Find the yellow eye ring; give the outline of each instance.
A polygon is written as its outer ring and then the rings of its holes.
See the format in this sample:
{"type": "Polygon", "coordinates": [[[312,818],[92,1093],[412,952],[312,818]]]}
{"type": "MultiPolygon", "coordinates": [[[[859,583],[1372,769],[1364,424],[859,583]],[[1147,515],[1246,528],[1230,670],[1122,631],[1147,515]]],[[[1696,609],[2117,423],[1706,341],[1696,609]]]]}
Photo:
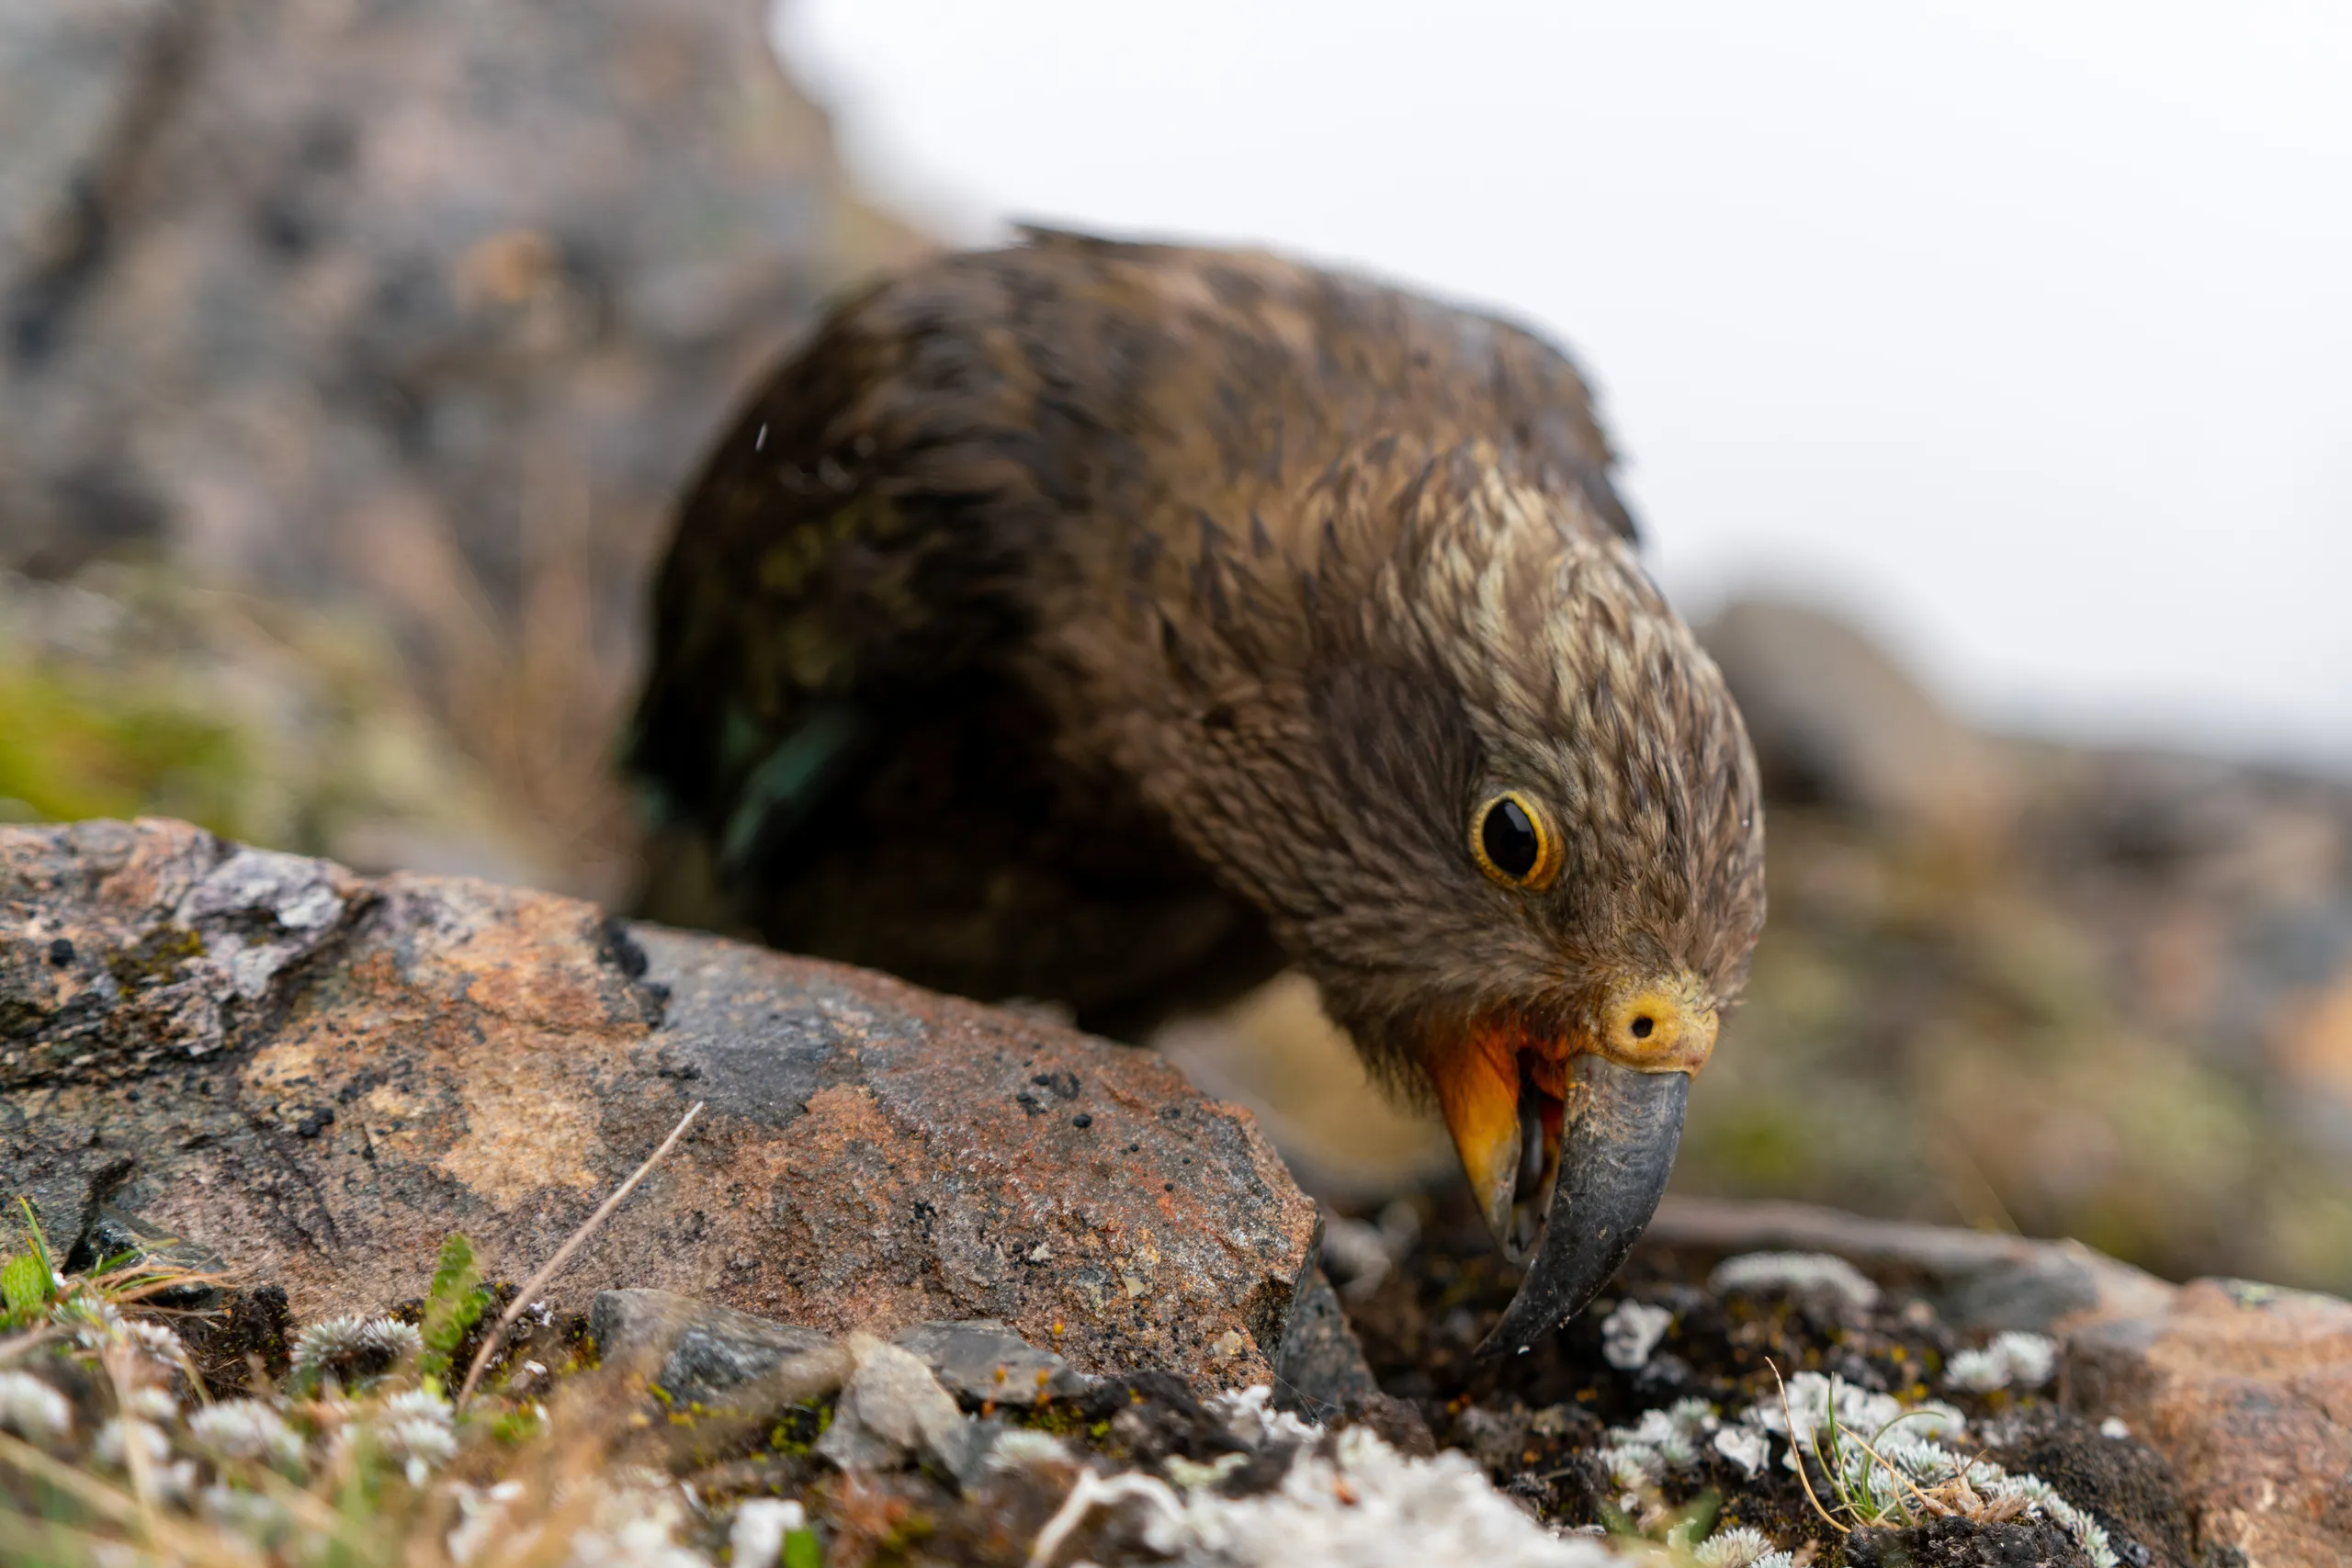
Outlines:
{"type": "Polygon", "coordinates": [[[1520,791],[1504,791],[1487,799],[1472,815],[1468,835],[1469,848],[1484,874],[1499,885],[1530,891],[1542,891],[1550,887],[1558,875],[1564,855],[1563,838],[1541,807],[1520,791]]]}

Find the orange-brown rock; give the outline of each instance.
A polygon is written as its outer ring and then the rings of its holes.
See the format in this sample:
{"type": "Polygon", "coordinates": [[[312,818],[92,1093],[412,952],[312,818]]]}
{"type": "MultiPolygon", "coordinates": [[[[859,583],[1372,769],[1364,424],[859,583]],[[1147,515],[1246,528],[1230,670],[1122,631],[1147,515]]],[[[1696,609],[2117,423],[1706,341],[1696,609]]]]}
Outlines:
{"type": "Polygon", "coordinates": [[[2117,1417],[2165,1454],[2178,1476],[2200,1549],[2213,1557],[2233,1548],[2250,1568],[2335,1568],[2352,1561],[2352,1303],[2322,1295],[2208,1279],[2183,1287],[2168,1311],[2150,1316],[2112,1320],[2078,1332],[2068,1340],[2067,1403],[2086,1414],[2117,1417]]]}
{"type": "Polygon", "coordinates": [[[324,863],[242,849],[182,824],[151,821],[0,829],[0,1191],[28,1193],[62,1247],[115,1212],[211,1247],[251,1280],[284,1285],[300,1317],[388,1303],[423,1291],[442,1235],[462,1230],[494,1273],[518,1280],[547,1258],[697,1100],[708,1108],[670,1156],[584,1248],[553,1290],[567,1303],[610,1285],[662,1288],[830,1332],[992,1317],[1085,1371],[1156,1365],[1226,1384],[1265,1381],[1314,1249],[1317,1216],[1246,1113],[1203,1099],[1159,1057],[854,970],[666,930],[621,927],[577,900],[436,876],[360,879],[324,863]]]}

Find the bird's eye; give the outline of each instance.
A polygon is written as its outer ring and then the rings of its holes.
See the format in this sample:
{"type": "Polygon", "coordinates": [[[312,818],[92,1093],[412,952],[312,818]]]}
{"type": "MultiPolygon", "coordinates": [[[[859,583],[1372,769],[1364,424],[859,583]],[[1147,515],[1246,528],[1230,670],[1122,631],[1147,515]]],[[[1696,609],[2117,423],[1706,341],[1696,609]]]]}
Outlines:
{"type": "Polygon", "coordinates": [[[1562,849],[1560,840],[1539,807],[1519,792],[1506,792],[1487,801],[1474,817],[1470,837],[1473,852],[1482,870],[1491,879],[1504,885],[1537,890],[1548,887],[1558,873],[1562,849]]]}

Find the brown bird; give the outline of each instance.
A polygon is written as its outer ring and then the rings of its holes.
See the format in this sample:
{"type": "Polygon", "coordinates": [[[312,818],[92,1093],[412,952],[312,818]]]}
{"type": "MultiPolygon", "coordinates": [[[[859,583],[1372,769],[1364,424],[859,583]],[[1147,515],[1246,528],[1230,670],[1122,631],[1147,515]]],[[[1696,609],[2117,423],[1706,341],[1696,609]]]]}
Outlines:
{"type": "Polygon", "coordinates": [[[1690,1077],[1705,1063],[1765,917],[1757,763],[1718,671],[1643,571],[1584,382],[1560,352],[1505,322],[1262,254],[1123,243],[1033,229],[1015,248],[930,259],[842,304],[751,401],[693,485],[657,587],[654,657],[628,755],[669,836],[649,908],[659,913],[707,864],[734,919],[780,947],[853,961],[979,998],[1063,998],[1086,1026],[1132,1037],[1173,1009],[1214,1004],[1295,962],[1381,1078],[1442,1110],[1487,1223],[1528,1275],[1486,1349],[1523,1348],[1605,1284],[1653,1212],[1675,1157],[1690,1077]]]}

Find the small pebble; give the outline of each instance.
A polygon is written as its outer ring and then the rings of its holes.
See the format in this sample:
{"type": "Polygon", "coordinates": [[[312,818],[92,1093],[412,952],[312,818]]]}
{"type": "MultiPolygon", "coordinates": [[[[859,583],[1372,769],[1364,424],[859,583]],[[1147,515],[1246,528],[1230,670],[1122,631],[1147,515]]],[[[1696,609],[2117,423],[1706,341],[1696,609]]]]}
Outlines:
{"type": "Polygon", "coordinates": [[[1090,1113],[1080,1112],[1072,1117],[1072,1126],[1082,1129],[1091,1127],[1092,1119],[1090,1113]]]}

